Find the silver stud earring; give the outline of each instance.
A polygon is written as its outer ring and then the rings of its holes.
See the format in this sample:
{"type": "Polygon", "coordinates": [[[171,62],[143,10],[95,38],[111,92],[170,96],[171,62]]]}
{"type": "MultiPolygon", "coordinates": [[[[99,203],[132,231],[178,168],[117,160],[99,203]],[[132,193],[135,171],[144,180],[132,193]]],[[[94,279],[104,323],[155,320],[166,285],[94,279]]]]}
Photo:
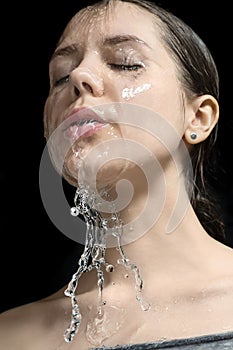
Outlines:
{"type": "Polygon", "coordinates": [[[197,134],[193,132],[193,133],[190,134],[191,139],[195,140],[197,138],[197,134]]]}

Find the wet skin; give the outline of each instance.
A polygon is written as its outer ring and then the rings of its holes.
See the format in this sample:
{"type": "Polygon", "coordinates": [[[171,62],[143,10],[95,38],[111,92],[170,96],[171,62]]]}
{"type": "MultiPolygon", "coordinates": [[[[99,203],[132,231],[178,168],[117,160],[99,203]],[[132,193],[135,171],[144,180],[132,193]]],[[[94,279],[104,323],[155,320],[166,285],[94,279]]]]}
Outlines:
{"type": "MultiPolygon", "coordinates": [[[[115,120],[106,120],[107,125],[97,130],[87,137],[81,137],[75,140],[75,150],[82,150],[81,156],[84,160],[88,152],[103,141],[118,138],[130,138],[147,147],[157,158],[162,166],[169,190],[162,215],[149,232],[140,239],[124,247],[128,258],[139,266],[144,283],[144,293],[152,308],[147,312],[142,311],[135,298],[134,279],[132,275],[126,278],[124,267],[116,264],[119,255],[115,249],[107,249],[106,260],[115,266],[115,272],[105,274],[104,300],[106,301],[106,314],[110,336],[102,341],[102,345],[111,346],[123,344],[158,340],[162,338],[179,338],[225,331],[233,329],[232,316],[233,312],[232,299],[233,277],[232,273],[233,259],[232,250],[211,238],[200,224],[191,206],[189,206],[180,225],[169,235],[165,234],[165,228],[176,198],[178,183],[176,170],[166,147],[142,130],[135,133],[135,128],[120,124],[115,120]],[[114,333],[117,318],[119,330],[114,333]]],[[[216,106],[210,97],[202,97],[189,101],[182,99],[182,90],[175,64],[160,39],[160,33],[151,14],[131,4],[119,3],[105,17],[105,11],[87,11],[74,17],[63,34],[50,64],[51,89],[45,107],[45,133],[47,140],[71,112],[80,107],[89,107],[116,102],[125,102],[149,108],[161,116],[171,125],[180,138],[174,138],[173,147],[178,150],[181,142],[192,143],[187,137],[190,126],[199,122],[201,131],[201,114],[206,113],[213,113],[212,123],[208,130],[201,133],[200,139],[208,136],[217,120],[216,106]],[[147,84],[148,88],[141,88],[147,84]]],[[[96,315],[97,294],[96,273],[92,271],[81,278],[77,292],[83,319],[78,333],[72,343],[65,344],[63,334],[70,321],[70,300],[63,295],[65,287],[49,298],[7,312],[0,316],[0,336],[4,349],[31,350],[43,349],[50,350],[76,349],[85,350],[94,346],[88,340],[86,334],[87,323],[96,315]]],[[[104,166],[99,175],[99,186],[114,185],[117,179],[124,175],[134,184],[135,198],[124,214],[126,219],[139,213],[144,203],[147,194],[146,180],[137,167],[128,162],[117,160],[104,166]]],[[[64,175],[71,184],[77,184],[75,167],[78,157],[70,151],[66,159],[66,169],[64,175]]],[[[144,158],[138,162],[146,162],[144,158]]]]}

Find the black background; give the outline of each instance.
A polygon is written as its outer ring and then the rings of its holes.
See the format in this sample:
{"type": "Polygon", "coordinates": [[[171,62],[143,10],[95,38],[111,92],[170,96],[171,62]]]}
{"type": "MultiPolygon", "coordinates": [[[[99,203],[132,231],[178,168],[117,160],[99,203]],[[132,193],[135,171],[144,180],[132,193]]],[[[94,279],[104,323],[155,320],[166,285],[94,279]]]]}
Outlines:
{"type": "MultiPolygon", "coordinates": [[[[48,63],[57,41],[66,23],[82,4],[90,4],[91,2],[66,0],[61,1],[31,1],[26,4],[20,2],[5,4],[1,15],[6,21],[2,30],[2,87],[1,160],[1,282],[0,311],[47,296],[66,284],[77,267],[77,259],[83,248],[62,234],[49,219],[41,200],[39,186],[39,172],[40,160],[45,144],[43,133],[43,107],[48,91],[48,63]]],[[[227,244],[233,247],[233,195],[232,164],[233,119],[231,111],[232,100],[231,91],[232,70],[230,53],[232,40],[230,27],[231,21],[231,10],[225,3],[208,1],[178,1],[162,1],[158,2],[186,21],[202,38],[210,49],[217,64],[220,76],[220,127],[218,144],[221,154],[219,169],[225,168],[226,174],[221,176],[216,193],[219,197],[227,227],[227,244]]],[[[74,188],[65,185],[68,194],[74,192],[74,188]]]]}

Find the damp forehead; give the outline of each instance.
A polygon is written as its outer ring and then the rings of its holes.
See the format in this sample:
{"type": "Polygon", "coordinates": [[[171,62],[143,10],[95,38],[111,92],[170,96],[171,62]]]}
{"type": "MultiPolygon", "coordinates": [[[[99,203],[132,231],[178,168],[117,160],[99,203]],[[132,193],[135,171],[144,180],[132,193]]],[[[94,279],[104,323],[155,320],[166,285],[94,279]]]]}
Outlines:
{"type": "Polygon", "coordinates": [[[108,6],[102,6],[98,7],[94,6],[90,6],[78,12],[71,20],[66,27],[59,41],[57,49],[59,49],[73,44],[77,44],[83,47],[94,42],[102,43],[106,36],[122,35],[126,34],[133,35],[145,42],[151,47],[156,46],[156,41],[161,43],[160,34],[160,30],[158,25],[156,25],[156,20],[155,16],[137,5],[132,3],[117,1],[119,2],[110,2],[108,6]]]}

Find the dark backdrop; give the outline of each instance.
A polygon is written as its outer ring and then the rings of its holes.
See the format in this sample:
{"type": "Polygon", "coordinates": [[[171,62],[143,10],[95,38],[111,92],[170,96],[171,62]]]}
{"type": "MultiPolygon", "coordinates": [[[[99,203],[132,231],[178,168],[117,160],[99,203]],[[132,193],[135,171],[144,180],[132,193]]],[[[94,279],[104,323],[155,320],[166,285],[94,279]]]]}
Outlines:
{"type": "MultiPolygon", "coordinates": [[[[83,248],[65,236],[52,224],[43,206],[40,195],[38,174],[41,155],[45,145],[42,120],[44,102],[48,92],[48,62],[57,41],[66,23],[83,2],[70,0],[52,1],[43,2],[39,1],[9,3],[2,10],[2,16],[6,21],[2,33],[2,40],[7,42],[2,47],[2,88],[4,92],[2,100],[2,110],[1,141],[2,145],[1,184],[1,282],[0,311],[49,295],[67,283],[77,266],[77,260],[83,248]]],[[[227,228],[227,244],[233,247],[233,184],[231,167],[233,131],[231,109],[231,81],[232,75],[230,49],[231,44],[230,19],[230,8],[222,2],[205,1],[205,8],[201,0],[185,2],[179,0],[159,2],[190,24],[208,45],[219,67],[221,94],[220,98],[221,112],[219,138],[218,144],[221,154],[219,169],[225,169],[225,175],[221,175],[219,186],[216,186],[216,194],[219,198],[227,228]]],[[[66,185],[67,196],[73,196],[74,189],[66,185]]]]}

